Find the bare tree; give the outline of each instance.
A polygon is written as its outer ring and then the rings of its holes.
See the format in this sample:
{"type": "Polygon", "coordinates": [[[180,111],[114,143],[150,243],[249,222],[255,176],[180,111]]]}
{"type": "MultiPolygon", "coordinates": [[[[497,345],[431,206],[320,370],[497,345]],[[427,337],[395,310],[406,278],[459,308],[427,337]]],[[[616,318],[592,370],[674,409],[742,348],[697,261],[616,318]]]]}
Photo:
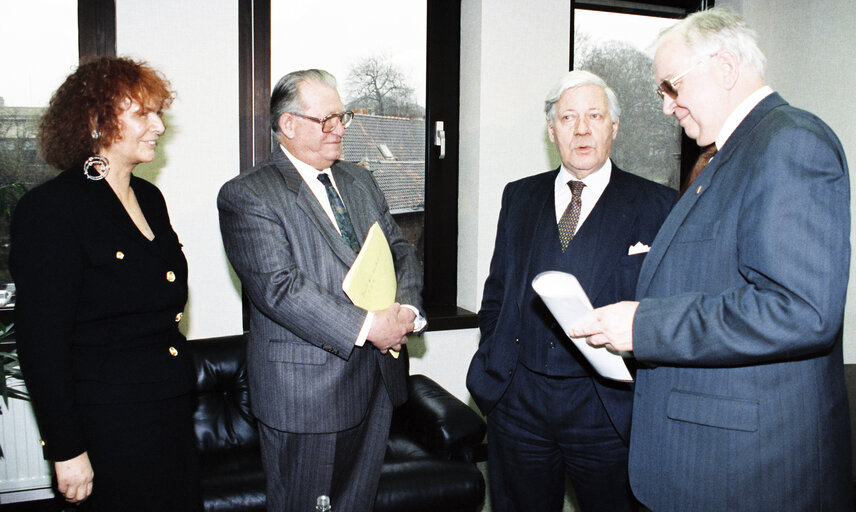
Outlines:
{"type": "Polygon", "coordinates": [[[369,113],[378,115],[414,118],[424,116],[424,110],[413,101],[414,89],[407,84],[405,76],[386,56],[374,56],[363,59],[352,67],[347,80],[350,94],[347,103],[348,108],[365,110],[369,113]]]}
{"type": "Polygon", "coordinates": [[[613,40],[601,42],[596,42],[586,34],[577,31],[574,43],[574,68],[591,71],[604,79],[617,95],[622,111],[618,136],[613,146],[612,158],[621,168],[661,183],[677,188],[680,176],[679,162],[680,150],[680,129],[673,118],[664,116],[662,112],[662,102],[655,92],[651,58],[627,43],[613,40]]]}

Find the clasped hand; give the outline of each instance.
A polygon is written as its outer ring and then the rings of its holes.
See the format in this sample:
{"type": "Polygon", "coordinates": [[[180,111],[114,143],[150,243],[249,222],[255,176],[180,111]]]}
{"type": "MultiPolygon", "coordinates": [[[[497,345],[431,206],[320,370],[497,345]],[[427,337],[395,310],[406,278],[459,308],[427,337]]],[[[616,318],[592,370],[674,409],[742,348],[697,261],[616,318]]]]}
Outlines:
{"type": "Polygon", "coordinates": [[[400,351],[403,344],[407,343],[407,335],[413,331],[416,315],[410,308],[402,307],[399,303],[395,303],[386,309],[373,311],[374,317],[367,338],[375,346],[384,354],[391,350],[400,351]]]}

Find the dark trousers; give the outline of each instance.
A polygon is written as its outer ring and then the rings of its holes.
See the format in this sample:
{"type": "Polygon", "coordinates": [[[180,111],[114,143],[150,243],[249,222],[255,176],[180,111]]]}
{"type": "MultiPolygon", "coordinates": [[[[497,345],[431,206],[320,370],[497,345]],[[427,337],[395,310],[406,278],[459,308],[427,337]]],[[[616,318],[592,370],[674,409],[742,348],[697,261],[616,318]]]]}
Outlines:
{"type": "Polygon", "coordinates": [[[314,510],[318,495],[330,496],[332,509],[337,512],[367,512],[373,509],[391,423],[392,403],[379,376],[373,392],[373,399],[362,422],[350,429],[339,432],[315,434],[283,432],[259,423],[262,459],[267,485],[267,510],[273,512],[314,510]]]}
{"type": "Polygon", "coordinates": [[[532,372],[520,363],[506,393],[487,418],[491,508],[495,512],[561,511],[563,506],[565,475],[569,477],[583,512],[636,511],[638,506],[630,491],[627,469],[628,447],[613,427],[589,377],[551,377],[532,372]]]}

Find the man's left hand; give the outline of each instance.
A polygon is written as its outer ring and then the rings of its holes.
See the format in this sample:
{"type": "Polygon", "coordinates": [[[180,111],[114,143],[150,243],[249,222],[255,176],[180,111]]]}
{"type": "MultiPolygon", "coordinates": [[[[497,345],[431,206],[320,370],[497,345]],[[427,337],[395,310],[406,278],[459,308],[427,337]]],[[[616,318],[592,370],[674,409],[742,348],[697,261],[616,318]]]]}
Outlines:
{"type": "Polygon", "coordinates": [[[613,352],[631,352],[633,348],[632,329],[634,316],[639,302],[624,301],[595,309],[590,316],[571,328],[569,335],[576,338],[585,337],[588,344],[595,347],[604,347],[613,352]]]}

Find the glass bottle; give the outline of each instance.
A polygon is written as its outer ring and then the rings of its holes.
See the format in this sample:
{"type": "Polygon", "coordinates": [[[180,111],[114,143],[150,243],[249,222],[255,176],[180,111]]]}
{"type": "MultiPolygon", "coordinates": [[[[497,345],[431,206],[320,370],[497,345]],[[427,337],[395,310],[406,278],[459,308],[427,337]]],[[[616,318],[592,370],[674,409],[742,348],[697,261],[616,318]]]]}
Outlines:
{"type": "Polygon", "coordinates": [[[330,498],[326,495],[321,495],[317,498],[315,510],[317,512],[330,512],[332,511],[330,503],[330,498]]]}

